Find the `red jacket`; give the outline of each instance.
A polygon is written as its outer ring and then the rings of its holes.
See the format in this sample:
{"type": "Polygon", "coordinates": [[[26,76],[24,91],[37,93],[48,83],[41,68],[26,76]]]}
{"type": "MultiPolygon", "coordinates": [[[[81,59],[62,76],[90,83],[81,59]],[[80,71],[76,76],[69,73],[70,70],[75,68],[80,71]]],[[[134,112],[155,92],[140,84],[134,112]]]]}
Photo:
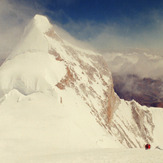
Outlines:
{"type": "Polygon", "coordinates": [[[150,144],[146,144],[145,147],[145,149],[150,149],[151,147],[151,145],[150,144]]]}

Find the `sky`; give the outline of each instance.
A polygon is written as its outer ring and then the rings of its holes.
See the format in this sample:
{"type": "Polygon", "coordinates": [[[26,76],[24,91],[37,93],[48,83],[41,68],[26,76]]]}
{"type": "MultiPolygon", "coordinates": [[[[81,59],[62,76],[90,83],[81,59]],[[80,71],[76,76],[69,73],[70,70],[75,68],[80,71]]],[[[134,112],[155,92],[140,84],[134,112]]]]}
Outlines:
{"type": "Polygon", "coordinates": [[[42,14],[47,16],[50,18],[51,22],[56,24],[61,27],[77,39],[82,41],[90,45],[95,48],[99,51],[122,50],[129,48],[135,48],[150,49],[159,52],[160,55],[162,55],[163,49],[162,42],[163,44],[163,1],[159,0],[43,0],[0,0],[0,54],[5,55],[12,49],[19,39],[20,36],[23,31],[23,29],[30,19],[36,14],[42,14]]]}

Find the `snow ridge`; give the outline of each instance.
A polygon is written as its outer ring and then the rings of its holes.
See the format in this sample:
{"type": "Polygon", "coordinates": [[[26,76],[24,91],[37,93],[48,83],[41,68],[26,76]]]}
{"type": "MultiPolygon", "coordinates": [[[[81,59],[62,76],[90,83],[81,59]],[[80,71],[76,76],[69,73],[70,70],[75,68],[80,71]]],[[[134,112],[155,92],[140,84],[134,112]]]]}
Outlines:
{"type": "MultiPolygon", "coordinates": [[[[52,26],[44,16],[36,15],[27,26],[21,39],[20,42],[12,53],[0,68],[0,97],[2,100],[1,107],[3,111],[1,119],[3,126],[10,126],[7,133],[2,129],[3,133],[7,135],[8,139],[12,139],[12,135],[17,140],[23,141],[24,139],[31,140],[29,139],[36,140],[39,136],[39,138],[35,143],[32,141],[24,146],[30,145],[33,149],[34,143],[37,147],[40,142],[40,148],[48,147],[55,148],[93,148],[113,146],[116,147],[122,146],[117,142],[115,142],[108,132],[105,129],[118,103],[115,98],[118,99],[113,90],[113,85],[110,72],[101,55],[95,53],[90,51],[80,49],[66,42],[59,37],[52,26]],[[9,122],[2,116],[11,117],[9,122]],[[16,133],[22,133],[21,136],[16,133]]],[[[12,145],[16,145],[14,141],[12,145]]]]}

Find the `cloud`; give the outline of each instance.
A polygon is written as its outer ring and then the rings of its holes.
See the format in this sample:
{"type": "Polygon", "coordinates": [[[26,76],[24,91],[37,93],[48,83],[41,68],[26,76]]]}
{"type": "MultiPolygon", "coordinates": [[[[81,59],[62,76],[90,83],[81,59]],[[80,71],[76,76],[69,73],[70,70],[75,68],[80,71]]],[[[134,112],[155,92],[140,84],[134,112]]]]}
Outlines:
{"type": "Polygon", "coordinates": [[[115,22],[108,22],[98,23],[94,21],[87,21],[89,20],[75,22],[72,20],[65,24],[61,24],[62,27],[68,31],[77,39],[82,41],[86,44],[91,46],[97,51],[103,54],[110,68],[113,73],[117,73],[125,75],[130,74],[136,74],[143,78],[144,77],[151,77],[155,79],[161,78],[163,81],[163,74],[162,72],[163,66],[163,20],[160,11],[154,10],[147,13],[138,15],[135,20],[127,19],[121,20],[121,23],[115,22]],[[121,53],[122,56],[117,56],[113,61],[111,57],[116,56],[116,53],[121,53]],[[111,52],[115,52],[115,54],[111,52]]]}
{"type": "Polygon", "coordinates": [[[75,22],[71,20],[66,24],[61,24],[61,26],[69,32],[76,38],[88,43],[95,47],[100,51],[118,50],[122,50],[130,48],[136,48],[149,49],[153,51],[158,52],[162,55],[163,55],[163,21],[161,12],[156,10],[154,10],[147,13],[139,14],[134,19],[134,20],[128,18],[124,18],[118,21],[114,21],[98,23],[98,22],[88,20],[80,21],[80,20],[75,22]]]}
{"type": "Polygon", "coordinates": [[[28,7],[16,4],[17,3],[11,3],[11,1],[7,0],[1,0],[0,3],[0,43],[0,58],[6,58],[6,57],[18,41],[20,37],[22,32],[25,25],[29,20],[31,16],[34,12],[34,10],[28,7]]]}
{"type": "Polygon", "coordinates": [[[64,12],[62,9],[55,11],[51,10],[46,6],[51,5],[55,5],[56,4],[61,5],[65,5],[67,6],[75,3],[79,0],[55,0],[55,4],[50,0],[47,1],[31,0],[26,1],[22,0],[0,0],[0,59],[2,59],[6,58],[20,39],[21,36],[23,32],[24,28],[31,18],[36,14],[50,15],[55,17],[54,18],[59,22],[64,16],[64,18],[69,19],[69,18],[64,12]]]}
{"type": "Polygon", "coordinates": [[[72,44],[76,46],[81,48],[85,48],[87,49],[96,51],[96,49],[86,42],[80,40],[75,38],[76,37],[74,37],[69,33],[62,28],[61,28],[59,24],[58,25],[54,24],[53,23],[54,29],[59,36],[66,41],[67,41],[72,44]]]}

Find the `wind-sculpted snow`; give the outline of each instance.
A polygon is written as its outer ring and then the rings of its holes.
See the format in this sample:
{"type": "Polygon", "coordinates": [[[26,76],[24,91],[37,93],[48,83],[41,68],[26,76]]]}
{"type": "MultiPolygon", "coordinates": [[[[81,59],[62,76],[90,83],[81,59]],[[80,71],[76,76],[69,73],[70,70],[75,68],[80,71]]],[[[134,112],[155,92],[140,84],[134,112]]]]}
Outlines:
{"type": "Polygon", "coordinates": [[[8,60],[1,66],[0,71],[0,96],[1,96],[7,93],[13,89],[16,89],[23,94],[26,95],[37,92],[51,92],[53,89],[53,85],[62,78],[60,74],[65,74],[66,72],[64,65],[59,62],[56,61],[53,57],[49,56],[45,56],[43,52],[26,52],[26,53],[19,55],[15,57],[12,60],[8,60]],[[58,70],[56,72],[56,68],[57,66],[58,70]]]}

